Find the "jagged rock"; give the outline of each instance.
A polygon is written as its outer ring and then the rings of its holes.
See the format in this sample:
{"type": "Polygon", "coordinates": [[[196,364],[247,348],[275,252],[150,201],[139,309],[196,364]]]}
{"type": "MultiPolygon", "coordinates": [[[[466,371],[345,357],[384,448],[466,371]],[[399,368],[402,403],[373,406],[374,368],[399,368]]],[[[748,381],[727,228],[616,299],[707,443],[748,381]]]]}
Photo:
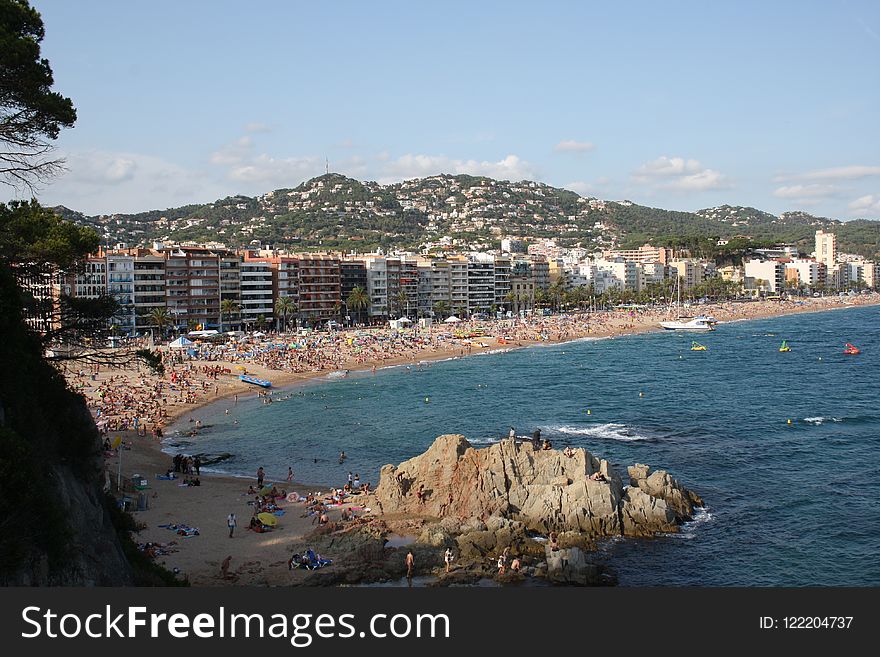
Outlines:
{"type": "MultiPolygon", "coordinates": [[[[565,456],[561,451],[537,449],[529,442],[520,443],[508,438],[483,449],[474,449],[462,435],[445,435],[437,438],[426,452],[396,466],[388,464],[382,468],[376,495],[379,512],[460,520],[460,531],[483,522],[489,532],[518,531],[510,522],[515,520],[520,527],[545,533],[571,531],[590,537],[626,534],[647,535],[659,531],[672,531],[679,521],[690,516],[694,505],[702,502],[661,470],[650,475],[648,466],[634,466],[629,475],[638,482],[638,490],[647,500],[633,492],[625,501],[621,479],[608,462],[597,458],[584,449],[575,449],[573,457],[565,456]],[[596,481],[589,477],[596,472],[602,473],[607,481],[596,481]]],[[[478,534],[466,542],[469,550],[491,549],[478,534]]],[[[421,542],[438,544],[436,538],[421,542]]]]}
{"type": "Polygon", "coordinates": [[[663,499],[670,508],[676,513],[679,518],[692,518],[694,506],[703,507],[703,501],[699,496],[684,487],[664,470],[651,471],[649,466],[642,464],[636,464],[628,468],[631,486],[636,486],[649,495],[663,499]]]}
{"type": "Polygon", "coordinates": [[[452,534],[438,524],[425,526],[417,539],[418,543],[440,548],[450,545],[454,540],[452,534]]]}
{"type": "Polygon", "coordinates": [[[598,566],[590,561],[584,551],[577,547],[552,550],[547,546],[546,553],[547,576],[552,582],[583,585],[594,585],[599,583],[600,570],[598,566]]]}
{"type": "Polygon", "coordinates": [[[621,509],[621,517],[623,525],[624,534],[631,536],[648,536],[658,533],[672,532],[677,531],[678,526],[675,515],[663,499],[651,496],[640,488],[631,486],[624,492],[621,509]]]}

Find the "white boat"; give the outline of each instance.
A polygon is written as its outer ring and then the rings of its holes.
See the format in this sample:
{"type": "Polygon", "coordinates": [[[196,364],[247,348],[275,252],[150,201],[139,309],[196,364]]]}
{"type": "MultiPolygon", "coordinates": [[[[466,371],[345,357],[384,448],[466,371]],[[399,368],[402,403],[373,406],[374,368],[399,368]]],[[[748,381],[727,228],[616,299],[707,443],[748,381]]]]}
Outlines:
{"type": "MultiPolygon", "coordinates": [[[[674,304],[670,304],[667,314],[667,320],[659,323],[660,327],[666,330],[695,331],[714,331],[714,326],[717,322],[714,317],[702,315],[693,318],[685,317],[680,317],[676,320],[669,319],[669,314],[672,310],[674,304]]],[[[677,306],[680,311],[681,308],[681,286],[677,276],[673,288],[677,290],[677,306]]]]}
{"type": "Polygon", "coordinates": [[[684,318],[674,321],[664,321],[660,322],[660,326],[666,330],[697,331],[711,331],[715,330],[712,324],[705,318],[699,317],[684,321],[684,318]]]}

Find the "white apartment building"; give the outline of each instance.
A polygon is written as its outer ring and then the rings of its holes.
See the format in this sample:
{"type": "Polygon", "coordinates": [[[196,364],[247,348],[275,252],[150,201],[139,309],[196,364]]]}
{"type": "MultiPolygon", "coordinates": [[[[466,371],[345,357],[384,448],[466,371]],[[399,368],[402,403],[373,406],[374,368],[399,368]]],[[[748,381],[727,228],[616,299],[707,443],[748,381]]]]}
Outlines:
{"type": "Polygon", "coordinates": [[[827,233],[819,229],[815,234],[815,256],[816,260],[826,265],[829,271],[837,261],[836,239],[836,235],[832,233],[827,233]]]}
{"type": "Polygon", "coordinates": [[[239,305],[240,319],[246,326],[253,325],[261,315],[267,324],[272,322],[274,313],[273,300],[273,282],[272,267],[268,261],[254,260],[246,260],[240,263],[240,296],[239,305]]]}
{"type": "Polygon", "coordinates": [[[120,306],[118,313],[112,318],[112,322],[122,333],[133,334],[136,326],[135,317],[134,288],[134,255],[108,254],[106,258],[107,282],[107,293],[116,299],[120,306]]]}
{"type": "Polygon", "coordinates": [[[365,263],[367,275],[367,290],[370,297],[370,307],[369,312],[371,317],[383,317],[388,315],[391,307],[389,302],[388,287],[388,271],[386,258],[382,256],[367,256],[363,258],[365,263]]]}
{"type": "Polygon", "coordinates": [[[821,264],[814,259],[810,258],[796,258],[785,264],[786,268],[797,272],[797,280],[802,284],[811,287],[818,287],[821,283],[821,273],[822,269],[821,264]]]}
{"type": "Polygon", "coordinates": [[[685,291],[693,288],[702,283],[705,278],[705,268],[701,261],[693,259],[679,259],[677,260],[672,260],[669,264],[671,275],[682,279],[682,289],[685,291]]]}
{"type": "Polygon", "coordinates": [[[785,287],[785,271],[786,267],[785,263],[775,260],[768,260],[764,261],[756,259],[751,259],[744,262],[744,269],[745,277],[754,279],[756,282],[760,280],[765,281],[767,290],[773,293],[781,293],[785,287]]]}
{"type": "Polygon", "coordinates": [[[487,313],[491,311],[491,307],[495,304],[495,275],[494,262],[490,259],[475,259],[469,259],[467,266],[468,280],[468,304],[467,309],[469,314],[478,313],[487,313]]]}
{"type": "Polygon", "coordinates": [[[133,283],[133,297],[135,313],[135,330],[139,333],[144,333],[157,327],[150,316],[154,309],[166,309],[166,277],[165,256],[159,252],[145,250],[137,252],[134,258],[133,283]]]}
{"type": "Polygon", "coordinates": [[[502,256],[494,256],[494,271],[495,305],[500,309],[509,310],[512,304],[508,299],[508,297],[512,291],[511,281],[512,269],[512,261],[510,257],[502,256]]]}
{"type": "Polygon", "coordinates": [[[453,312],[460,315],[465,315],[468,311],[469,296],[468,283],[468,261],[464,258],[450,259],[450,301],[453,312]]]}

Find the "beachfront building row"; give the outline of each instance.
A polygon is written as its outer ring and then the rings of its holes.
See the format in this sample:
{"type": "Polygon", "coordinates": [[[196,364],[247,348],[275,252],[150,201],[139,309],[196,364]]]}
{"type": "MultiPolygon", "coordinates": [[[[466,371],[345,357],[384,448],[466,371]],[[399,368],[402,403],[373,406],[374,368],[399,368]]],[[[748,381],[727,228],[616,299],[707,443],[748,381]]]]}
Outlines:
{"type": "Polygon", "coordinates": [[[796,250],[756,250],[755,257],[745,260],[743,270],[743,277],[745,288],[757,291],[763,290],[778,295],[787,289],[805,288],[814,290],[831,288],[837,290],[858,287],[877,289],[880,285],[880,268],[876,263],[861,256],[838,252],[835,234],[820,230],[815,233],[815,249],[811,257],[800,257],[796,250]]]}
{"type": "Polygon", "coordinates": [[[122,245],[89,257],[76,274],[55,275],[40,293],[55,305],[61,294],[94,298],[107,294],[118,300],[119,311],[111,323],[121,334],[143,334],[158,328],[158,321],[168,328],[198,330],[254,329],[291,319],[310,324],[347,317],[351,321],[377,321],[405,316],[413,318],[455,313],[466,316],[497,311],[518,311],[534,307],[534,291],[550,287],[549,265],[544,258],[524,255],[512,256],[477,253],[437,258],[410,255],[392,256],[387,255],[295,254],[272,250],[233,250],[203,246],[156,245],[152,248],[126,248],[122,245]],[[349,308],[348,303],[356,287],[365,290],[369,300],[365,308],[349,308]],[[288,298],[280,312],[279,299],[288,298]]]}

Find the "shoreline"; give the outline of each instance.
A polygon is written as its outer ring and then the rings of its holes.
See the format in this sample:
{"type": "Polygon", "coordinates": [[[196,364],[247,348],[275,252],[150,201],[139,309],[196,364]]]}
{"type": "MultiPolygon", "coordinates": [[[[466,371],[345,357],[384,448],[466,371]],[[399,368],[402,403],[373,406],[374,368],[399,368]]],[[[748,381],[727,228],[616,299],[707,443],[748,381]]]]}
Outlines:
{"type": "MultiPolygon", "coordinates": [[[[583,341],[611,339],[646,333],[675,332],[664,330],[654,322],[641,324],[619,330],[541,341],[529,341],[486,351],[480,350],[458,353],[458,348],[451,349],[444,353],[428,352],[416,355],[412,358],[394,358],[389,360],[359,364],[346,368],[349,373],[369,372],[374,365],[377,372],[424,363],[441,362],[476,356],[502,353],[542,346],[548,347],[583,341]]],[[[754,316],[731,319],[720,319],[718,310],[714,313],[720,324],[738,323],[786,316],[794,314],[817,313],[880,305],[880,296],[866,303],[829,305],[825,307],[794,308],[786,307],[780,312],[766,312],[754,316]]],[[[264,368],[267,374],[275,373],[271,391],[294,389],[300,385],[308,383],[321,383],[321,379],[326,379],[337,370],[302,373],[294,373],[264,368]]],[[[236,389],[225,391],[215,398],[202,400],[189,407],[178,407],[167,417],[167,427],[179,422],[187,413],[199,410],[242,393],[256,392],[251,385],[236,381],[236,389]]],[[[704,308],[716,308],[716,304],[707,304],[704,308]]],[[[494,336],[487,336],[482,340],[493,340],[494,336]]]]}
{"type": "MultiPolygon", "coordinates": [[[[136,519],[148,526],[134,537],[136,541],[166,544],[176,540],[171,553],[155,559],[170,569],[177,568],[195,585],[294,585],[304,576],[300,571],[287,571],[288,545],[300,540],[315,529],[312,518],[302,516],[302,507],[297,504],[284,504],[288,512],[281,519],[281,529],[267,534],[255,534],[244,529],[251,511],[245,491],[254,478],[241,474],[203,472],[201,487],[180,487],[177,481],[156,480],[155,475],[167,471],[171,455],[163,451],[166,446],[149,435],[137,435],[134,431],[114,432],[110,435],[121,435],[131,448],[122,451],[122,474],[127,481],[136,472],[148,480],[149,509],[134,512],[136,519]],[[199,527],[200,536],[183,539],[158,526],[168,522],[199,527]],[[235,538],[228,539],[225,518],[232,511],[240,518],[235,538]],[[231,557],[231,569],[224,578],[219,565],[227,557],[231,557]]],[[[472,349],[469,353],[462,353],[460,347],[375,362],[376,371],[404,367],[415,363],[458,359],[471,355],[505,352],[541,345],[554,346],[570,342],[598,340],[661,331],[652,317],[643,322],[606,331],[542,341],[534,341],[472,349]]],[[[880,304],[880,300],[875,296],[858,304],[834,303],[764,307],[761,313],[741,318],[706,306],[699,309],[713,314],[723,323],[758,320],[808,312],[821,312],[880,304]]],[[[168,411],[168,428],[210,405],[251,391],[256,397],[257,392],[235,378],[219,395],[209,395],[195,404],[181,404],[168,411]]],[[[274,371],[262,367],[273,379],[273,389],[290,390],[308,382],[323,383],[332,371],[300,373],[274,371]]],[[[276,482],[279,487],[302,494],[328,489],[333,485],[295,482],[276,482]]],[[[107,468],[115,482],[117,475],[118,455],[107,458],[107,468]]],[[[373,363],[365,363],[349,371],[362,373],[371,370],[373,363]]],[[[342,508],[330,511],[331,522],[338,521],[342,508]]],[[[485,337],[482,342],[496,342],[495,338],[485,337]]],[[[360,506],[371,506],[369,500],[360,506]]]]}

